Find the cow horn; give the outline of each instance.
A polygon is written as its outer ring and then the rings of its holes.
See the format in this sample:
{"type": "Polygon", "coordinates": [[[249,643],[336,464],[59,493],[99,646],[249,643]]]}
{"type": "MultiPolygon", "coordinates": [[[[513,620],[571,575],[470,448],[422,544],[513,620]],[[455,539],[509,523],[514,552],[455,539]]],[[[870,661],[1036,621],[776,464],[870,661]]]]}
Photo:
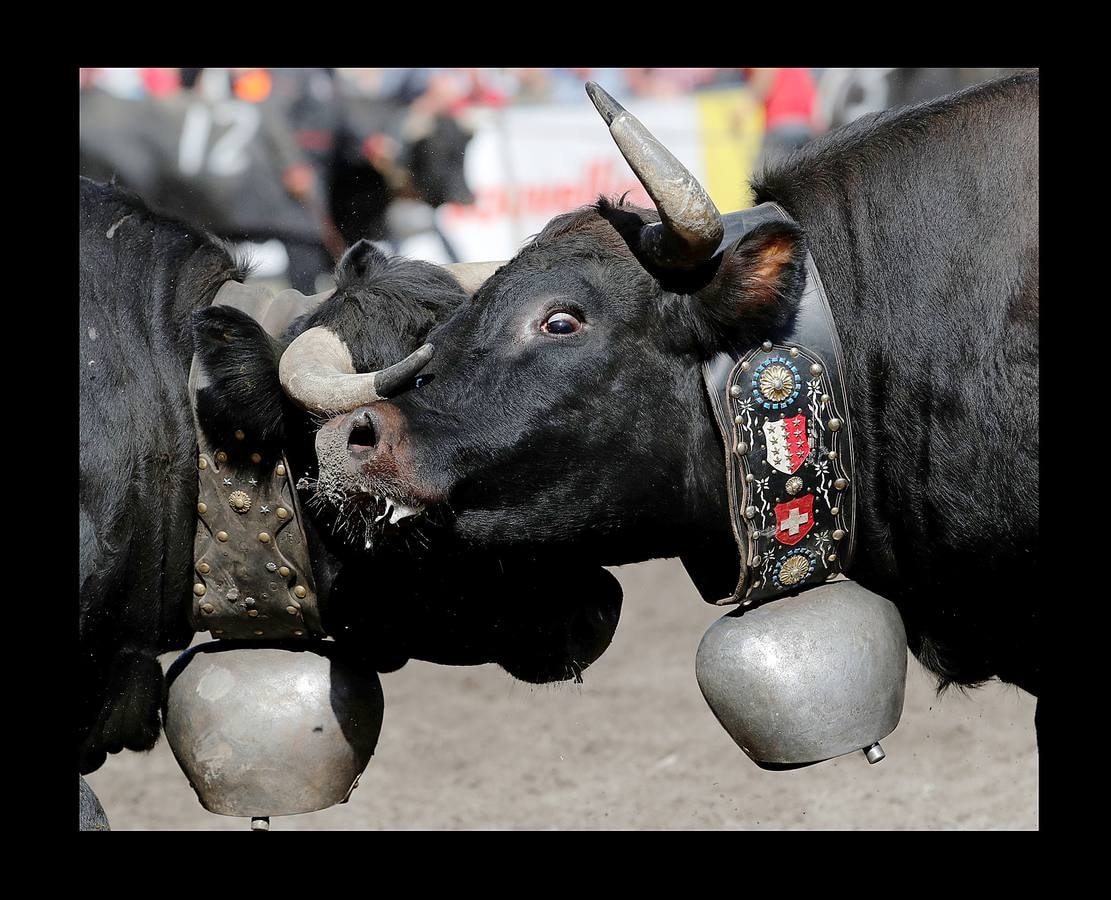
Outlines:
{"type": "Polygon", "coordinates": [[[333,332],[322,325],[306,330],[288,345],[279,362],[279,380],[287,395],[306,410],[327,415],[335,415],[351,411],[361,406],[387,397],[419,372],[433,358],[432,344],[425,344],[400,362],[376,372],[356,374],[349,347],[333,332]]]}
{"type": "Polygon", "coordinates": [[[638,257],[662,269],[693,268],[709,259],[717,250],[725,233],[720,212],[696,178],[633,116],[596,83],[587,82],[586,91],[609,128],[612,137],[634,173],[652,199],[661,217],[661,223],[645,225],[641,230],[636,251],[638,257]]]}
{"type": "Polygon", "coordinates": [[[443,266],[459,283],[469,294],[475,293],[484,282],[502,266],[506,264],[506,260],[498,261],[444,264],[443,266]]]}

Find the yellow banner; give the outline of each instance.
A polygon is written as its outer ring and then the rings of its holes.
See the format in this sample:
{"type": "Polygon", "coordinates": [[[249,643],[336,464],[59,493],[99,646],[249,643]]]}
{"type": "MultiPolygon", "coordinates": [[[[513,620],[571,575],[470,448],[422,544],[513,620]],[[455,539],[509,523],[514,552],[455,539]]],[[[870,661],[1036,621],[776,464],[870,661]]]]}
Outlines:
{"type": "Polygon", "coordinates": [[[702,93],[696,95],[702,139],[703,155],[706,177],[703,184],[722,214],[751,206],[753,201],[748,184],[762,144],[764,129],[764,110],[747,89],[736,88],[702,93]]]}

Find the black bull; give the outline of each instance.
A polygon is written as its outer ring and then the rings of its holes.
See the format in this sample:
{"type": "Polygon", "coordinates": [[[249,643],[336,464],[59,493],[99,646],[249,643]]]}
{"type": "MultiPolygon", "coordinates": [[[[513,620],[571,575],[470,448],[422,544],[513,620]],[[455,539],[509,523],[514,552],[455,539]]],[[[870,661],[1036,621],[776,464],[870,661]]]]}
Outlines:
{"type": "MultiPolygon", "coordinates": [[[[337,292],[274,342],[242,312],[210,305],[220,286],[245,274],[222,245],[202,231],[157,216],[124,190],[80,179],[80,677],[78,737],[82,773],[96,769],[110,751],[149,749],[157,739],[163,680],[157,654],[186,647],[192,636],[185,617],[191,593],[197,490],[197,443],[186,385],[191,358],[198,351],[213,382],[198,398],[199,415],[210,435],[223,438],[240,428],[259,446],[284,446],[297,474],[315,479],[314,419],[283,395],[277,372],[281,350],[296,334],[324,325],[347,341],[357,371],[376,371],[413,351],[436,321],[450,313],[467,296],[449,274],[433,265],[385,258],[364,240],[351,249],[337,268],[337,292]]],[[[387,672],[413,657],[449,664],[496,662],[516,677],[535,682],[576,678],[610,643],[622,597],[615,578],[598,566],[574,567],[574,576],[555,578],[527,554],[468,554],[465,558],[426,550],[420,530],[383,525],[351,531],[353,516],[362,522],[368,510],[324,503],[311,505],[306,521],[325,629],[363,654],[366,664],[387,672]],[[568,604],[567,595],[592,597],[590,604],[568,604]]]]}
{"type": "MultiPolygon", "coordinates": [[[[756,201],[780,203],[798,225],[766,224],[714,255],[720,236],[704,210],[679,222],[668,185],[690,183],[672,168],[651,187],[658,152],[637,172],[664,215],[612,201],[558,217],[428,337],[438,349],[420,389],[335,419],[320,431],[320,441],[350,434],[348,453],[328,476],[352,490],[387,496],[442,516],[445,534],[469,548],[511,547],[544,555],[554,571],[570,563],[620,564],[666,555],[723,566],[722,584],[735,583],[736,555],[726,502],[722,449],[699,375],[699,363],[730,346],[743,350],[787,332],[799,300],[805,251],[809,247],[826,286],[843,347],[856,450],[857,550],[849,576],[899,605],[914,654],[945,684],[973,685],[995,676],[1039,695],[1042,680],[1038,604],[1042,583],[1038,540],[1039,384],[1038,75],[1029,73],[978,87],[922,106],[870,116],[815,142],[754,183],[756,201]],[[684,266],[684,247],[703,253],[684,266]]],[[[630,161],[652,143],[641,135],[621,148],[630,161]]],[[[593,96],[610,123],[620,108],[593,96]]]]}

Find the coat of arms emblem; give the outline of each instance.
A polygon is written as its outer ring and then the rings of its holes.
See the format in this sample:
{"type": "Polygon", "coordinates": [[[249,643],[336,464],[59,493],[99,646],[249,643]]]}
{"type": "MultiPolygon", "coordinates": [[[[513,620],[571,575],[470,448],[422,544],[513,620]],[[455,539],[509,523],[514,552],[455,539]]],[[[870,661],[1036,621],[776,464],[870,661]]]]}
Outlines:
{"type": "Polygon", "coordinates": [[[800,414],[787,419],[765,421],[762,426],[766,440],[766,454],[768,463],[775,469],[787,475],[792,475],[802,466],[809,454],[810,448],[807,431],[807,421],[804,415],[800,414]]]}
{"type": "Polygon", "coordinates": [[[814,520],[813,507],[814,497],[812,493],[775,506],[776,524],[776,539],[781,543],[787,545],[793,545],[802,540],[813,526],[814,520]]]}

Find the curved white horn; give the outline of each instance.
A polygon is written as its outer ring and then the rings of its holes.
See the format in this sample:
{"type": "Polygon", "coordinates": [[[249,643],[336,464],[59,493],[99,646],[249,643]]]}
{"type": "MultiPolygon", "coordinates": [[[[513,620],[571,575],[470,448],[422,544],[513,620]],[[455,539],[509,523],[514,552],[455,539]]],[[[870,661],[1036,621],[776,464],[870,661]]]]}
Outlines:
{"type": "Polygon", "coordinates": [[[327,415],[341,414],[386,397],[419,372],[433,358],[432,344],[425,344],[400,362],[373,373],[356,374],[351,354],[347,346],[334,332],[322,325],[307,330],[290,343],[279,360],[279,380],[287,395],[306,410],[327,415]]]}
{"type": "Polygon", "coordinates": [[[461,263],[446,264],[441,267],[450,272],[453,276],[466,291],[471,294],[475,293],[483,283],[508,261],[505,260],[499,261],[461,263]]]}

